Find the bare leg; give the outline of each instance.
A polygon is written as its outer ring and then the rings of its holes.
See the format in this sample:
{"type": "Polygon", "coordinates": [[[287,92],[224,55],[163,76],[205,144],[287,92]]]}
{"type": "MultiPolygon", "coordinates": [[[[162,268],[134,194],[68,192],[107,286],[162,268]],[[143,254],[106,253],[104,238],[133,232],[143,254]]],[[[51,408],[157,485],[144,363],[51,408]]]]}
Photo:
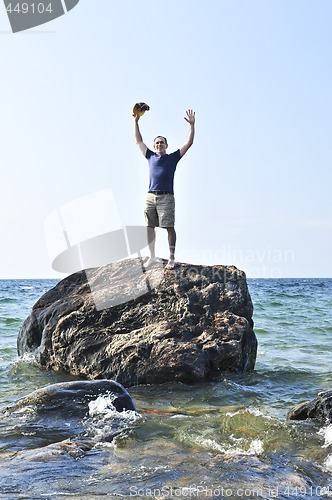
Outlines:
{"type": "Polygon", "coordinates": [[[149,250],[150,256],[147,262],[146,262],[144,266],[146,269],[150,266],[156,261],[155,254],[155,228],[150,226],[147,226],[147,239],[149,250]]]}
{"type": "Polygon", "coordinates": [[[168,234],[169,252],[170,252],[169,257],[168,264],[165,266],[168,268],[174,268],[175,262],[175,255],[176,237],[176,233],[174,227],[167,227],[168,234]]]}

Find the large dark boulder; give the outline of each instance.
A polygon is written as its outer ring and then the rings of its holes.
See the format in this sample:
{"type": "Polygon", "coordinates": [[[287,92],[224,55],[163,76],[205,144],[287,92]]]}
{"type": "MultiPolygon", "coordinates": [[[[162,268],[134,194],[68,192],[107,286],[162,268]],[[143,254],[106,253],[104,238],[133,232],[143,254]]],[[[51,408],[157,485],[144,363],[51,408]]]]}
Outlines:
{"type": "Polygon", "coordinates": [[[254,369],[257,349],[257,340],[253,330],[252,312],[253,308],[244,272],[232,266],[195,266],[181,263],[173,270],[166,270],[162,264],[143,273],[141,259],[127,259],[101,268],[78,272],[61,281],[35,304],[30,315],[23,324],[18,337],[18,355],[34,352],[38,363],[47,369],[60,370],[87,378],[102,378],[113,379],[127,386],[138,384],[172,381],[192,382],[216,377],[222,370],[244,371],[254,369]]]}

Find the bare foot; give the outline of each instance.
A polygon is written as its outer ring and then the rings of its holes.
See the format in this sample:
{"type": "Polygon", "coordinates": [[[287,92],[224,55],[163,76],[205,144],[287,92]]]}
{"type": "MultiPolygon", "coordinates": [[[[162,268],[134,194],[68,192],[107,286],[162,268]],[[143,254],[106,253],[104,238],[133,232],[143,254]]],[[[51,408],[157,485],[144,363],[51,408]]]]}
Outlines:
{"type": "Polygon", "coordinates": [[[169,259],[169,260],[165,267],[167,269],[174,269],[175,265],[175,261],[171,259],[169,259]]]}
{"type": "Polygon", "coordinates": [[[144,269],[146,270],[151,268],[157,262],[156,258],[154,258],[150,257],[143,265],[144,269]]]}

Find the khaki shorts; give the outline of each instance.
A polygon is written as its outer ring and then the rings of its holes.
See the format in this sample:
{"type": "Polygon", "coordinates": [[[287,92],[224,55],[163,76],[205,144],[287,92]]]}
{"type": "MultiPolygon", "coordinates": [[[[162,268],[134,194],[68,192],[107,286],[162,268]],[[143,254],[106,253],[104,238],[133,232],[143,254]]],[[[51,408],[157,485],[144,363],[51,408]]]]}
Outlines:
{"type": "Polygon", "coordinates": [[[174,227],[175,221],[175,200],[174,195],[169,193],[161,195],[156,195],[152,193],[147,193],[145,201],[145,208],[144,212],[146,224],[151,227],[159,227],[163,228],[170,227],[174,227]]]}

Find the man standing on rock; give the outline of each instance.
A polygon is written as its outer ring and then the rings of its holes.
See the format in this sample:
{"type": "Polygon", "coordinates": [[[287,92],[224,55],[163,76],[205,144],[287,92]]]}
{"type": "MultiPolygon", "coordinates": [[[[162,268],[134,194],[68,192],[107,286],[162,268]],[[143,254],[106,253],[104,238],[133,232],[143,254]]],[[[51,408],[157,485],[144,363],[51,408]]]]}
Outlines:
{"type": "Polygon", "coordinates": [[[170,154],[166,152],[168,146],[166,138],[162,136],[157,136],[154,141],[154,145],[155,153],[144,144],[138,123],[140,116],[134,113],[134,132],[136,142],[145,158],[148,160],[149,168],[149,190],[146,196],[144,213],[147,225],[147,237],[150,255],[149,259],[145,265],[146,269],[153,265],[156,260],[155,253],[155,227],[159,227],[166,228],[168,233],[169,253],[169,259],[166,267],[170,269],[175,267],[175,256],[176,234],[174,226],[175,220],[174,179],[174,175],[178,162],[193,144],[195,129],[195,114],[192,109],[188,109],[184,118],[190,125],[189,135],[186,142],[181,148],[170,154]]]}

